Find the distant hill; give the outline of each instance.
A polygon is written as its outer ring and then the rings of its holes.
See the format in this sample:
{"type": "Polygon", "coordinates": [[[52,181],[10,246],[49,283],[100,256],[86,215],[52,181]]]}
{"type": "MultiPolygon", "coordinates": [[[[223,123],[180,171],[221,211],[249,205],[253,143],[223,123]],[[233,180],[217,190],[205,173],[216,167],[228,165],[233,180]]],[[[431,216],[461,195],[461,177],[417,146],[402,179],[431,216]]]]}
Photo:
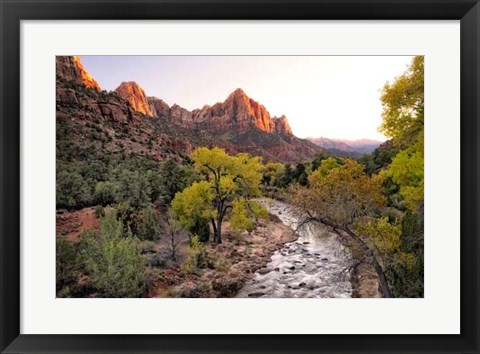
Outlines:
{"type": "Polygon", "coordinates": [[[349,140],[345,139],[332,139],[323,137],[315,138],[310,137],[306,139],[321,147],[327,149],[336,150],[344,152],[354,152],[360,154],[370,153],[383,143],[380,141],[368,139],[349,140]]]}

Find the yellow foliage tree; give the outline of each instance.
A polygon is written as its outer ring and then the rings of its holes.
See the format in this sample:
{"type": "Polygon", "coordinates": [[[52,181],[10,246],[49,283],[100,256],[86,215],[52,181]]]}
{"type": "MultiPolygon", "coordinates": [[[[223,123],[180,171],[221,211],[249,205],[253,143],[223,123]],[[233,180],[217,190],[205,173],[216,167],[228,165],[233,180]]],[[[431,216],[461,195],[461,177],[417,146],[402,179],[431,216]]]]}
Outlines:
{"type": "Polygon", "coordinates": [[[405,201],[405,205],[411,210],[416,212],[423,203],[424,199],[424,157],[423,138],[415,144],[401,151],[397,154],[388,168],[381,174],[384,176],[390,176],[400,187],[400,193],[405,201]]]}
{"type": "Polygon", "coordinates": [[[275,186],[280,175],[284,172],[285,168],[284,164],[280,163],[273,162],[269,162],[265,164],[265,167],[263,177],[263,183],[266,185],[271,186],[275,186]]]}
{"type": "Polygon", "coordinates": [[[388,83],[384,86],[381,97],[383,109],[382,116],[382,123],[379,130],[388,137],[392,138],[402,146],[407,146],[416,141],[419,134],[423,134],[424,124],[424,56],[415,56],[404,74],[396,78],[392,84],[388,83]]]}
{"type": "MultiPolygon", "coordinates": [[[[385,202],[385,198],[382,194],[382,180],[376,175],[369,177],[364,170],[364,166],[351,159],[345,159],[343,165],[337,165],[324,173],[319,170],[312,173],[309,178],[310,188],[299,188],[296,194],[295,199],[296,203],[305,207],[324,219],[336,225],[347,226],[353,224],[356,218],[368,214],[374,210],[383,206],[385,202]]],[[[331,165],[327,161],[326,165],[331,165]]]]}
{"type": "Polygon", "coordinates": [[[232,156],[228,155],[223,149],[217,148],[210,149],[203,147],[194,151],[191,157],[194,162],[195,171],[203,176],[204,180],[194,183],[176,195],[172,203],[172,208],[182,224],[187,228],[198,219],[211,221],[214,232],[214,242],[221,243],[222,229],[222,223],[230,213],[233,217],[234,226],[239,229],[247,229],[251,226],[246,220],[255,216],[260,216],[264,215],[259,205],[249,199],[261,196],[260,185],[262,178],[263,166],[259,157],[255,157],[242,153],[232,156]]]}
{"type": "Polygon", "coordinates": [[[318,183],[333,169],[340,166],[336,158],[330,157],[321,161],[320,166],[313,172],[309,175],[308,180],[310,185],[314,185],[318,183]]]}
{"type": "Polygon", "coordinates": [[[394,158],[385,175],[391,177],[400,187],[400,193],[403,197],[408,208],[415,212],[423,204],[424,196],[424,56],[416,56],[412,61],[406,72],[401,76],[396,78],[392,84],[386,84],[383,89],[381,99],[383,107],[382,120],[380,131],[395,141],[402,149],[394,158]]]}

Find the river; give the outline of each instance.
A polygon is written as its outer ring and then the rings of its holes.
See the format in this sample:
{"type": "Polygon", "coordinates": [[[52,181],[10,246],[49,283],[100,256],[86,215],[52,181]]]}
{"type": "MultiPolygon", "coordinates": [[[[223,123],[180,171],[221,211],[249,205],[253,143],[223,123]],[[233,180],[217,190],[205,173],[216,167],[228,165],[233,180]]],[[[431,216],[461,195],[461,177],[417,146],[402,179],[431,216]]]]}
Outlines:
{"type": "MultiPolygon", "coordinates": [[[[265,269],[256,272],[253,279],[247,282],[239,292],[236,297],[298,298],[348,298],[352,296],[351,272],[349,268],[353,262],[351,256],[340,243],[338,235],[328,231],[325,226],[317,223],[311,223],[296,230],[299,236],[297,241],[285,244],[280,250],[275,251],[265,269]]],[[[295,230],[302,217],[301,211],[294,206],[278,201],[261,200],[260,202],[273,214],[279,217],[282,222],[295,230]]]]}

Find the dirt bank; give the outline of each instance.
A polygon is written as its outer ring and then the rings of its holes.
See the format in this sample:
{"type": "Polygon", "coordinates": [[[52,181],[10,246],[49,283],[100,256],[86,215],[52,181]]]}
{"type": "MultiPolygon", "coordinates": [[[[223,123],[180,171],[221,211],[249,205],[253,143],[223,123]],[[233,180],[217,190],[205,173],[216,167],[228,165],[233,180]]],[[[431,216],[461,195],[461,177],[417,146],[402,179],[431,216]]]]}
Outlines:
{"type": "Polygon", "coordinates": [[[75,211],[70,211],[58,210],[56,213],[56,232],[58,236],[65,236],[69,241],[76,242],[80,234],[87,229],[98,230],[100,226],[100,220],[95,215],[95,207],[89,207],[75,211]]]}

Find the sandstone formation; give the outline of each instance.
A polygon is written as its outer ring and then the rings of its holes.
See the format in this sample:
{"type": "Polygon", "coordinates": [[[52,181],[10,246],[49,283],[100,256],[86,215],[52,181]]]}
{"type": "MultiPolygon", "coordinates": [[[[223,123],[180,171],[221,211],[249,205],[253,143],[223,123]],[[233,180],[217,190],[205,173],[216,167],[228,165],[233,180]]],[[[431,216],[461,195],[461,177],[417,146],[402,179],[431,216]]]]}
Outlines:
{"type": "Polygon", "coordinates": [[[115,89],[116,94],[127,101],[135,111],[149,116],[153,116],[155,115],[152,110],[146,95],[144,91],[139,84],[133,81],[128,82],[122,82],[119,87],[115,89]]]}
{"type": "MultiPolygon", "coordinates": [[[[203,108],[190,111],[176,104],[171,107],[161,99],[154,97],[148,97],[148,101],[151,114],[160,118],[167,118],[174,124],[187,128],[204,130],[209,132],[222,134],[227,133],[244,133],[254,128],[269,134],[279,134],[287,136],[292,136],[293,134],[286,117],[271,117],[265,107],[254,100],[248,97],[242,89],[237,89],[223,102],[217,103],[213,106],[205,105],[203,108]]],[[[135,102],[143,102],[143,91],[137,84],[135,89],[121,92],[117,89],[118,94],[129,101],[134,109],[143,113],[144,111],[137,109],[135,102]]]]}
{"type": "Polygon", "coordinates": [[[153,115],[157,117],[162,118],[168,119],[170,115],[170,108],[168,104],[162,100],[156,97],[148,97],[147,99],[150,106],[150,110],[152,111],[153,115]]]}
{"type": "Polygon", "coordinates": [[[62,118],[75,107],[79,105],[82,107],[82,110],[77,112],[77,118],[81,119],[92,120],[99,118],[104,121],[108,121],[120,123],[137,122],[140,120],[140,115],[129,106],[122,100],[118,98],[106,95],[97,99],[92,99],[92,97],[76,90],[64,86],[57,83],[56,97],[57,109],[57,118],[62,118]]]}
{"type": "Polygon", "coordinates": [[[102,91],[99,85],[93,78],[84,68],[78,56],[56,56],[56,75],[68,81],[72,81],[78,84],[81,84],[89,88],[92,88],[98,91],[102,91]]]}
{"type": "Polygon", "coordinates": [[[175,104],[171,107],[170,111],[169,118],[172,123],[188,128],[194,129],[196,126],[193,119],[193,114],[189,111],[184,108],[183,108],[176,104],[175,104]]]}
{"type": "Polygon", "coordinates": [[[278,134],[293,135],[293,133],[287,119],[285,115],[280,116],[282,117],[276,118],[277,117],[272,118],[275,124],[275,132],[278,134]]]}
{"type": "Polygon", "coordinates": [[[176,104],[170,107],[167,103],[157,97],[147,97],[143,89],[135,82],[124,82],[113,92],[101,91],[99,86],[85,70],[77,57],[57,57],[57,122],[69,125],[74,135],[74,144],[80,147],[94,143],[100,148],[113,152],[125,151],[124,154],[147,155],[156,160],[170,158],[181,160],[187,156],[198,146],[221,147],[231,154],[243,152],[262,157],[267,161],[298,162],[312,158],[321,148],[310,142],[294,136],[285,116],[271,117],[265,107],[247,96],[243,90],[238,89],[229,95],[225,101],[191,111],[176,104]],[[96,90],[82,90],[79,85],[94,88],[96,90]]]}
{"type": "Polygon", "coordinates": [[[272,118],[264,106],[260,104],[256,101],[248,97],[242,89],[236,89],[224,102],[216,104],[212,106],[204,106],[202,109],[193,111],[193,125],[201,129],[207,130],[212,132],[223,133],[227,132],[242,133],[246,132],[253,127],[270,134],[276,134],[293,135],[285,116],[278,118],[272,118]]]}

